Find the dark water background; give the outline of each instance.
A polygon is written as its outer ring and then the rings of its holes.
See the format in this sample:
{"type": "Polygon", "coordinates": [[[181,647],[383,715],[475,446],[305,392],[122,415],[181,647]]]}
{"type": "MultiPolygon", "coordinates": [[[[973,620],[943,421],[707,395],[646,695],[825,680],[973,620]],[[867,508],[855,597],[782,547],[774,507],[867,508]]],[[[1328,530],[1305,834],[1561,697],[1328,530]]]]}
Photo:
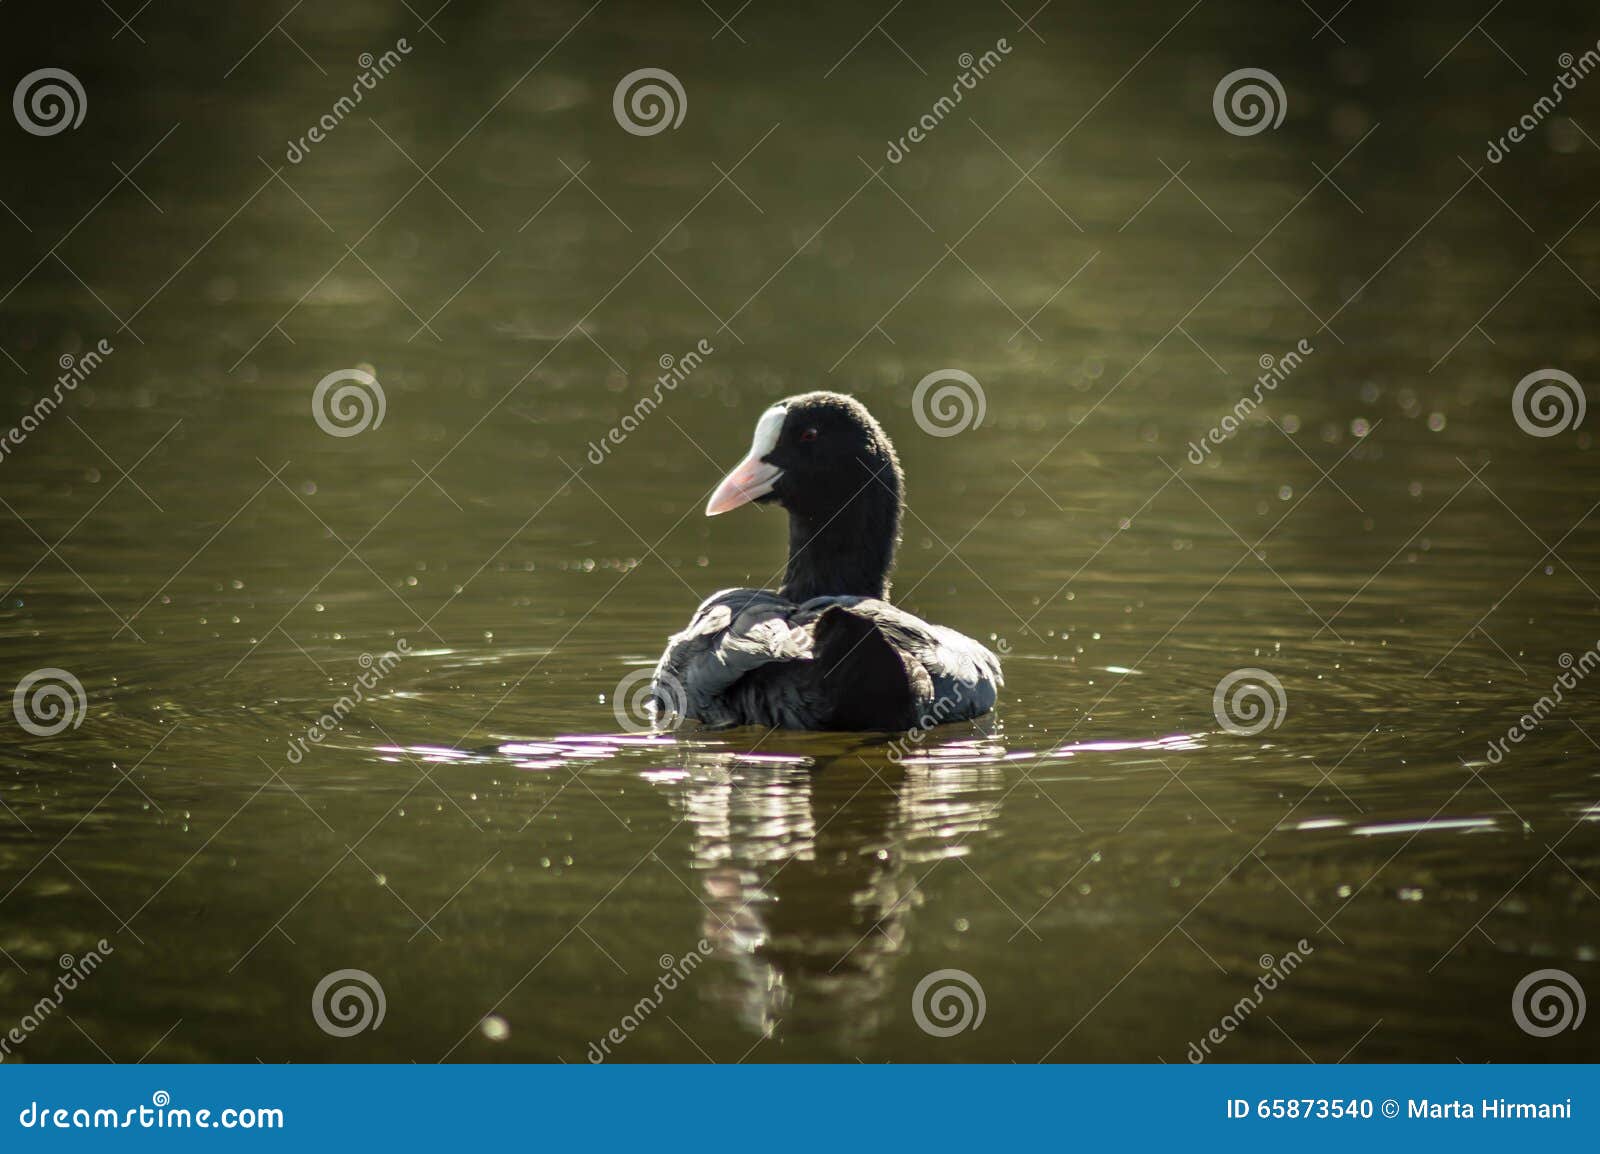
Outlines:
{"type": "Polygon", "coordinates": [[[400,2],[261,8],[156,2],[124,29],[108,10],[8,3],[0,11],[4,87],[44,65],[71,69],[88,93],[82,127],[45,138],[0,123],[0,423],[10,428],[50,387],[62,355],[115,349],[0,466],[3,688],[42,667],[70,670],[87,694],[78,727],[40,738],[6,721],[0,776],[0,1031],[101,938],[115,951],[7,1060],[582,1060],[702,940],[707,958],[612,1051],[618,1060],[1180,1060],[1291,950],[1301,964],[1212,1051],[1219,1060],[1536,1060],[1594,1057],[1594,1024],[1541,1039],[1517,1027],[1512,990],[1543,967],[1600,989],[1600,710],[1586,681],[1495,765],[1485,752],[1600,635],[1594,418],[1551,438],[1527,435],[1512,417],[1515,383],[1546,367],[1592,383],[1600,351],[1600,77],[1589,77],[1497,165],[1484,154],[1600,35],[1593,6],[1461,6],[1352,4],[1327,28],[1301,4],[1049,3],[1025,29],[1006,4],[860,6],[714,3],[633,4],[449,4],[429,26],[400,2]],[[896,600],[1006,650],[1004,704],[989,724],[940,729],[897,765],[881,739],[742,732],[651,737],[619,730],[616,691],[715,588],[768,581],[783,561],[777,512],[702,518],[703,500],[773,399],[816,386],[854,391],[900,446],[910,489],[896,600]],[[1271,70],[1287,93],[1282,125],[1250,137],[1224,133],[1211,108],[1218,79],[1242,66],[1271,70]],[[688,100],[682,125],[649,137],[622,131],[610,103],[619,78],[647,65],[672,71],[688,100]],[[354,437],[326,436],[310,410],[318,380],[363,365],[382,381],[384,421],[354,437]],[[332,1038],[310,1012],[317,982],[338,969],[366,970],[385,992],[382,1027],[332,1038]],[[982,383],[984,421],[951,438],[920,430],[911,394],[925,374],[954,366],[982,383]],[[1235,669],[1267,669],[1286,693],[1276,728],[1238,737],[1218,725],[1212,691],[1235,669]],[[919,981],[957,968],[983,991],[982,1026],[931,1038],[912,1014],[919,981]],[[1315,350],[1202,466],[1187,449],[1300,340],[1315,350]],[[884,152],[1000,37],[1011,52],[897,165],[884,152]],[[412,51],[297,165],[284,153],[401,36],[412,51]],[[411,651],[324,743],[291,760],[292,742],[402,639],[411,651]],[[699,340],[715,351],[598,465],[588,451],[699,340]]]}

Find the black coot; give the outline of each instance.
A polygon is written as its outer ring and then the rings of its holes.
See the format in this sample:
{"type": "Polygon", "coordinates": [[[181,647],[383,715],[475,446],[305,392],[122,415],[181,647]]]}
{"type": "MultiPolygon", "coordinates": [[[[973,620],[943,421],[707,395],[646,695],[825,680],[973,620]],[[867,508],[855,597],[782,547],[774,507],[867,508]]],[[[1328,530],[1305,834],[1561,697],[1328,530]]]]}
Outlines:
{"type": "Polygon", "coordinates": [[[986,647],[952,630],[930,624],[888,603],[889,579],[900,530],[903,478],[892,444],[869,411],[851,396],[813,391],[771,406],[758,420],[750,452],[713,493],[705,512],[712,517],[749,502],[777,502],[789,513],[789,554],[783,585],[777,590],[731,589],[716,593],[701,605],[687,628],[671,638],[654,674],[653,693],[659,716],[676,714],[714,726],[756,725],[811,730],[901,730],[976,717],[991,711],[1003,682],[998,660],[986,647]]]}

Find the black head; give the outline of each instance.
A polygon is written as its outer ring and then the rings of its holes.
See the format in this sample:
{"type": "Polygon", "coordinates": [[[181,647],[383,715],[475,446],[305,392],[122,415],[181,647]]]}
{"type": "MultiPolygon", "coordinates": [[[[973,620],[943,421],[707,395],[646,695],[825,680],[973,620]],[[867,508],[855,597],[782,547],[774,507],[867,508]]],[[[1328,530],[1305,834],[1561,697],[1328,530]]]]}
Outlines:
{"type": "Polygon", "coordinates": [[[769,408],[759,419],[749,455],[724,479],[706,506],[710,517],[751,502],[778,503],[790,513],[790,557],[783,593],[799,602],[819,595],[887,596],[889,575],[898,538],[903,484],[901,469],[888,437],[862,403],[841,393],[815,392],[791,397],[769,408]]]}

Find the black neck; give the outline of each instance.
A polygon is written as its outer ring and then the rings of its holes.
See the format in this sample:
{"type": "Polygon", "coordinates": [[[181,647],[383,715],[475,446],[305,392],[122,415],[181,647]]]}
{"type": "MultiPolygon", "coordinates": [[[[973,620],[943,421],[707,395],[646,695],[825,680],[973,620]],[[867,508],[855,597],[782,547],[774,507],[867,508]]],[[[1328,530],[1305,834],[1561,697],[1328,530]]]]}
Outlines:
{"type": "Polygon", "coordinates": [[[826,514],[789,510],[789,555],[781,594],[798,604],[819,596],[859,596],[887,599],[900,526],[899,478],[892,466],[881,462],[875,475],[861,474],[864,482],[843,507],[826,514]]]}

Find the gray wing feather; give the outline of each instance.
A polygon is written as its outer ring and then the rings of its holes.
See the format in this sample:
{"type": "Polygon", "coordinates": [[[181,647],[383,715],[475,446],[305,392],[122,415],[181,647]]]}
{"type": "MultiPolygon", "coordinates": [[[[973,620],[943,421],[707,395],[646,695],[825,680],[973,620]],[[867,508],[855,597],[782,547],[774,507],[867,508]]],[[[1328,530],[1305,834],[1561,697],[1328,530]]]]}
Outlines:
{"type": "Polygon", "coordinates": [[[655,672],[656,698],[666,707],[680,709],[686,716],[715,724],[730,724],[725,695],[743,676],[773,661],[809,658],[809,643],[790,636],[794,631],[786,620],[795,607],[791,602],[769,591],[737,588],[720,591],[702,603],[687,628],[670,638],[655,672]]]}

